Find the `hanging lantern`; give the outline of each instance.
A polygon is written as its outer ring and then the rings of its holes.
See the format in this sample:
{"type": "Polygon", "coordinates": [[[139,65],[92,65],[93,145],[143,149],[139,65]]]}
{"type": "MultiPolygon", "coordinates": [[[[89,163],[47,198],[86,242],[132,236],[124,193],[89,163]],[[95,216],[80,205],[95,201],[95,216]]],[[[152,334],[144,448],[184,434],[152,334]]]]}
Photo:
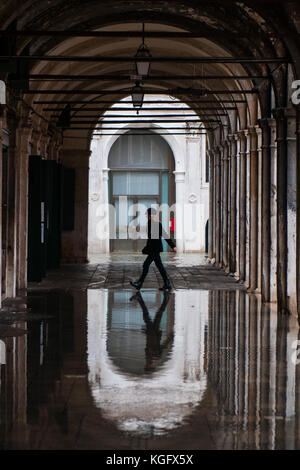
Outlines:
{"type": "Polygon", "coordinates": [[[133,87],[131,92],[132,96],[132,101],[133,107],[139,109],[141,108],[143,104],[144,94],[143,89],[140,85],[140,83],[141,82],[137,81],[135,82],[135,86],[133,87]]]}
{"type": "Polygon", "coordinates": [[[149,61],[145,60],[141,61],[138,59],[149,59],[152,57],[148,48],[145,44],[144,41],[144,23],[143,26],[143,38],[142,43],[139,47],[135,56],[136,74],[139,76],[147,76],[149,75],[150,67],[150,59],[149,61]]]}

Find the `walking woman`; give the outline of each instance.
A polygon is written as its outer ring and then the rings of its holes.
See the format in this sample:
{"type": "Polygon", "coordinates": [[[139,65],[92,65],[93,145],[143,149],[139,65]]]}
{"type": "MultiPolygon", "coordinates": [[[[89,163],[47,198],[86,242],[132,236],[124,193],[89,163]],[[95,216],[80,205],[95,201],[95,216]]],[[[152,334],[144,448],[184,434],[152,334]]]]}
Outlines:
{"type": "Polygon", "coordinates": [[[140,290],[147,275],[151,264],[153,261],[157,267],[163,279],[164,283],[163,287],[159,290],[171,290],[172,288],[171,284],[166,271],[164,267],[159,253],[163,251],[162,240],[162,236],[175,253],[176,249],[174,242],[169,237],[168,239],[168,235],[164,230],[161,223],[156,218],[157,213],[154,208],[147,209],[148,223],[148,236],[147,243],[145,247],[142,251],[143,253],[148,255],[143,265],[143,269],[142,274],[138,281],[131,281],[130,284],[137,289],[140,290]]]}

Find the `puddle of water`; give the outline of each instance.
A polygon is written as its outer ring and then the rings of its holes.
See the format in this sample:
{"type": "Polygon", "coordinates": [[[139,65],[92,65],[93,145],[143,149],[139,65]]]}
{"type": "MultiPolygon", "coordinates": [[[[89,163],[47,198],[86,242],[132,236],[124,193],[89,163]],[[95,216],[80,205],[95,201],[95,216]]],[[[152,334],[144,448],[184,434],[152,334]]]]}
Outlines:
{"type": "Polygon", "coordinates": [[[179,290],[167,295],[154,289],[144,289],[138,296],[130,289],[95,289],[85,290],[52,291],[36,294],[32,292],[28,298],[28,314],[15,312],[15,322],[6,315],[0,327],[27,333],[0,337],[0,449],[53,449],[68,448],[113,449],[117,448],[132,449],[136,448],[193,449],[300,449],[300,414],[299,409],[300,367],[297,363],[297,348],[299,337],[299,325],[293,317],[279,315],[260,303],[256,297],[240,291],[179,290]],[[17,406],[18,417],[12,413],[17,406]]]}

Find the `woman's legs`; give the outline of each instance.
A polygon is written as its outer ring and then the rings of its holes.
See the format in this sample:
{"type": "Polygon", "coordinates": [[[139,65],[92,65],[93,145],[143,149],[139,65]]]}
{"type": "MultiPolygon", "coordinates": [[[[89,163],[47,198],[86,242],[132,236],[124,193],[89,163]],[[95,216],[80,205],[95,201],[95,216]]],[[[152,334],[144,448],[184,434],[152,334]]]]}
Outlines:
{"type": "Polygon", "coordinates": [[[148,255],[144,263],[143,264],[143,270],[140,278],[138,281],[138,283],[142,285],[148,273],[149,269],[150,266],[154,259],[154,257],[151,253],[150,255],[148,255]]]}
{"type": "Polygon", "coordinates": [[[154,261],[162,277],[164,282],[164,286],[170,286],[170,282],[166,271],[164,266],[163,265],[159,252],[154,257],[154,261]]]}

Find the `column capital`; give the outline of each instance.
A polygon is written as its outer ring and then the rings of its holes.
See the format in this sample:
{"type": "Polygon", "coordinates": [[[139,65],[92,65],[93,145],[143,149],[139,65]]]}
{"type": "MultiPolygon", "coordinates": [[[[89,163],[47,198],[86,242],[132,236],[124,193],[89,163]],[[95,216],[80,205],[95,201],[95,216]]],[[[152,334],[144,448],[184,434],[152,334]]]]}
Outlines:
{"type": "Polygon", "coordinates": [[[244,141],[245,143],[246,139],[245,130],[241,130],[237,131],[238,138],[242,141],[244,141]]]}
{"type": "Polygon", "coordinates": [[[175,176],[175,182],[178,183],[184,183],[185,179],[185,171],[183,170],[176,170],[172,172],[175,176]]]}
{"type": "Polygon", "coordinates": [[[236,133],[230,134],[228,134],[227,138],[230,143],[233,143],[237,141],[238,140],[238,136],[237,131],[236,133]]]}
{"type": "Polygon", "coordinates": [[[261,128],[267,130],[265,129],[269,129],[270,125],[270,118],[261,118],[257,120],[258,124],[261,128]]]}
{"type": "Polygon", "coordinates": [[[102,176],[104,181],[108,181],[108,178],[110,169],[108,168],[103,168],[102,171],[102,176]]]}
{"type": "Polygon", "coordinates": [[[284,120],[286,117],[286,108],[276,108],[272,110],[272,114],[274,118],[276,121],[280,120],[284,120]]]}

